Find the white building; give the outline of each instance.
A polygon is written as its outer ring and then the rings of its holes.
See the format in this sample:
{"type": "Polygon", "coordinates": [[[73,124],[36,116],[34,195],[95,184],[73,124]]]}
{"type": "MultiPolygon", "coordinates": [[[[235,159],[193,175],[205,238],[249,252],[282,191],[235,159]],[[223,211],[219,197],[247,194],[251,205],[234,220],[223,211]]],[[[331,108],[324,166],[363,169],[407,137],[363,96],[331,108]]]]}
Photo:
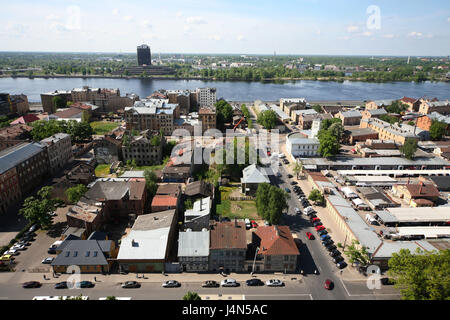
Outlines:
{"type": "Polygon", "coordinates": [[[209,259],[209,252],[210,234],[209,230],[205,229],[201,230],[203,231],[196,232],[189,229],[185,232],[179,232],[178,247],[178,257],[182,271],[189,272],[195,272],[208,271],[209,259]]]}
{"type": "Polygon", "coordinates": [[[318,139],[311,139],[305,138],[302,134],[298,132],[290,133],[286,138],[286,148],[289,153],[293,158],[300,157],[314,157],[319,155],[318,149],[320,144],[318,139]]]}
{"type": "Polygon", "coordinates": [[[217,101],[216,94],[216,88],[197,88],[196,90],[197,96],[197,100],[199,107],[209,106],[213,106],[216,102],[217,101]]]}
{"type": "Polygon", "coordinates": [[[53,174],[64,168],[64,167],[69,161],[73,160],[72,146],[71,142],[71,138],[69,134],[63,133],[58,133],[40,141],[41,144],[47,147],[47,152],[50,166],[50,170],[51,174],[53,174]]]}

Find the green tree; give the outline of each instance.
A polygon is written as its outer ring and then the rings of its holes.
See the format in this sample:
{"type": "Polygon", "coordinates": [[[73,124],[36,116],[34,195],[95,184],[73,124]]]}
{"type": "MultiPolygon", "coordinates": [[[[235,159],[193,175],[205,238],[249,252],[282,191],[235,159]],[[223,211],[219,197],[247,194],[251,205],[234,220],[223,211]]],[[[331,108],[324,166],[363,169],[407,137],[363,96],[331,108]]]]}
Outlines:
{"type": "Polygon", "coordinates": [[[445,133],[446,133],[447,125],[445,122],[438,121],[433,119],[429,130],[431,139],[434,140],[440,140],[445,133]]]}
{"type": "Polygon", "coordinates": [[[385,114],[381,115],[379,117],[380,120],[387,122],[391,124],[394,124],[400,121],[397,119],[399,118],[385,114]]]}
{"type": "Polygon", "coordinates": [[[22,207],[19,211],[19,214],[24,216],[26,219],[32,223],[36,223],[42,226],[42,228],[46,228],[52,224],[52,218],[50,215],[50,213],[56,210],[56,201],[51,198],[51,193],[54,188],[46,186],[41,188],[37,193],[37,199],[33,196],[26,198],[22,207]]]}
{"type": "Polygon", "coordinates": [[[53,110],[52,108],[53,113],[56,112],[57,109],[61,108],[65,108],[66,106],[66,104],[63,99],[59,96],[56,96],[52,98],[52,104],[53,110]]]}
{"type": "Polygon", "coordinates": [[[299,159],[297,162],[296,160],[293,168],[293,171],[296,175],[298,180],[299,174],[300,173],[304,172],[303,171],[303,165],[301,161],[299,159]]]}
{"type": "Polygon", "coordinates": [[[109,296],[105,298],[107,299],[105,300],[116,300],[118,299],[114,296],[109,296]]]}
{"type": "Polygon", "coordinates": [[[277,120],[277,115],[275,111],[271,110],[265,110],[267,111],[260,112],[258,115],[258,117],[257,122],[265,128],[265,129],[270,130],[274,128],[276,124],[277,120]]]}
{"type": "Polygon", "coordinates": [[[430,252],[421,251],[418,247],[416,254],[412,254],[408,249],[402,249],[397,253],[393,253],[388,262],[389,270],[388,275],[393,278],[396,287],[401,289],[402,298],[406,300],[450,300],[450,249],[430,252]]]}
{"type": "Polygon", "coordinates": [[[324,196],[321,193],[318,189],[313,189],[310,193],[309,197],[307,198],[312,201],[313,201],[319,205],[323,205],[325,202],[324,196]]]}
{"type": "Polygon", "coordinates": [[[404,155],[404,157],[410,160],[412,160],[416,151],[417,151],[417,140],[413,138],[408,138],[404,141],[406,142],[399,148],[400,152],[404,155]]]}
{"type": "Polygon", "coordinates": [[[78,184],[78,185],[67,189],[65,192],[66,195],[70,203],[77,203],[81,198],[88,190],[87,187],[82,184],[78,184]]]}
{"type": "Polygon", "coordinates": [[[333,123],[328,129],[328,130],[332,135],[336,137],[338,141],[340,141],[344,132],[344,127],[341,123],[337,122],[335,123],[333,123]]]}
{"type": "Polygon", "coordinates": [[[155,195],[158,187],[157,182],[157,177],[153,170],[149,169],[146,169],[144,172],[144,176],[145,178],[147,191],[151,198],[155,195]]]}
{"type": "Polygon", "coordinates": [[[278,224],[280,220],[282,214],[284,210],[288,208],[287,199],[288,201],[289,195],[285,191],[275,186],[270,185],[266,183],[261,183],[263,184],[259,184],[256,194],[256,202],[257,212],[260,217],[272,224],[278,224]]]}
{"type": "Polygon", "coordinates": [[[91,118],[91,116],[89,112],[85,110],[83,110],[82,115],[82,122],[86,122],[89,123],[91,118]]]}
{"type": "Polygon", "coordinates": [[[42,140],[55,134],[58,133],[64,132],[64,128],[60,125],[63,123],[56,120],[51,120],[47,121],[43,120],[37,120],[39,121],[34,121],[31,125],[33,129],[32,128],[31,135],[33,139],[33,140],[38,141],[42,140]]]}
{"type": "Polygon", "coordinates": [[[319,133],[318,137],[319,141],[319,147],[318,151],[321,156],[324,157],[332,157],[336,155],[339,151],[340,145],[338,141],[337,137],[327,130],[326,131],[320,130],[319,133]]]}
{"type": "Polygon", "coordinates": [[[318,113],[323,113],[322,107],[318,104],[316,104],[312,106],[312,110],[313,109],[318,113]]]}
{"type": "Polygon", "coordinates": [[[329,127],[335,123],[339,123],[342,124],[342,120],[339,118],[333,118],[331,119],[323,119],[321,122],[321,130],[328,130],[329,127]]]}
{"type": "Polygon", "coordinates": [[[191,199],[189,197],[188,199],[184,201],[184,206],[186,210],[191,209],[193,208],[193,204],[191,199]]]}
{"type": "Polygon", "coordinates": [[[344,248],[343,247],[339,242],[337,246],[344,249],[344,254],[346,254],[349,259],[349,262],[353,264],[355,263],[359,263],[362,267],[368,266],[370,262],[370,259],[369,254],[366,247],[360,245],[359,241],[355,240],[353,240],[351,245],[348,246],[344,248]]]}
{"type": "Polygon", "coordinates": [[[201,300],[201,297],[195,292],[188,291],[183,297],[183,300],[197,301],[201,300]]]}

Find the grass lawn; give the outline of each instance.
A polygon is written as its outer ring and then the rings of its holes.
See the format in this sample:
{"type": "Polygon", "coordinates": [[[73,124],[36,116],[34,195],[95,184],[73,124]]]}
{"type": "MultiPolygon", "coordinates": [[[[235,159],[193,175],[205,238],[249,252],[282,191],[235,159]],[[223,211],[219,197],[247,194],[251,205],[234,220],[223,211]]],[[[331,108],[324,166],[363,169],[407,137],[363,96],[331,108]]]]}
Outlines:
{"type": "Polygon", "coordinates": [[[119,124],[115,122],[101,121],[97,121],[95,122],[91,122],[90,124],[93,129],[95,134],[98,135],[106,134],[106,133],[110,132],[119,126],[119,124]]]}
{"type": "Polygon", "coordinates": [[[109,172],[110,164],[99,164],[95,169],[95,175],[98,177],[105,177],[110,174],[109,172]]]}
{"type": "Polygon", "coordinates": [[[255,201],[233,201],[227,199],[231,192],[237,188],[229,187],[220,187],[219,192],[220,190],[221,196],[220,194],[221,203],[216,206],[216,213],[221,216],[228,217],[231,219],[235,218],[242,219],[248,218],[251,219],[258,219],[260,218],[257,213],[256,205],[255,201]]]}

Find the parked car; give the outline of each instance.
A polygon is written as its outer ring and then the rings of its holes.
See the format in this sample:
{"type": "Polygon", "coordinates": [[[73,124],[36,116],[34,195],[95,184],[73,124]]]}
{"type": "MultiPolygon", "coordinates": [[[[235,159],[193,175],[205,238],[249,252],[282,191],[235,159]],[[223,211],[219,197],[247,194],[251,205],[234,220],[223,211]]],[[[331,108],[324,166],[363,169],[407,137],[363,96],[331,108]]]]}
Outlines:
{"type": "Polygon", "coordinates": [[[285,189],[284,189],[286,193],[291,193],[291,190],[290,189],[286,187],[285,189]]]}
{"type": "Polygon", "coordinates": [[[95,286],[94,283],[93,283],[89,281],[80,281],[82,282],[77,282],[75,285],[76,288],[91,288],[95,286]]]}
{"type": "Polygon", "coordinates": [[[293,185],[297,185],[298,183],[295,181],[293,181],[289,184],[293,185]]]}
{"type": "Polygon", "coordinates": [[[308,215],[308,216],[313,213],[315,213],[315,210],[310,206],[306,207],[304,210],[304,214],[308,215]]]}
{"type": "Polygon", "coordinates": [[[380,280],[382,285],[392,285],[396,283],[391,279],[387,277],[382,278],[380,280]]]}
{"type": "Polygon", "coordinates": [[[65,281],[57,283],[54,286],[55,289],[67,289],[68,287],[68,283],[65,281]]]}
{"type": "Polygon", "coordinates": [[[11,246],[11,249],[21,250],[25,250],[26,249],[26,245],[24,244],[19,243],[15,244],[12,248],[11,246]]]}
{"type": "Polygon", "coordinates": [[[140,288],[141,286],[139,282],[135,281],[128,281],[124,282],[121,286],[123,288],[140,288]]]}
{"type": "Polygon", "coordinates": [[[337,263],[336,264],[344,260],[344,258],[340,255],[337,256],[332,259],[333,263],[337,263]]]}
{"type": "Polygon", "coordinates": [[[332,251],[338,248],[333,244],[329,244],[331,245],[326,246],[326,248],[328,251],[332,251]]]}
{"type": "Polygon", "coordinates": [[[284,286],[284,284],[281,280],[277,279],[271,279],[266,281],[266,285],[270,287],[277,287],[284,286]]]}
{"type": "Polygon", "coordinates": [[[8,254],[9,255],[4,255],[0,256],[0,261],[9,261],[14,260],[14,257],[13,256],[8,254]]]}
{"type": "Polygon", "coordinates": [[[226,217],[222,217],[221,220],[223,222],[229,222],[232,220],[230,218],[226,217]]]}
{"type": "Polygon", "coordinates": [[[323,234],[325,235],[321,235],[320,238],[323,242],[324,241],[328,239],[332,239],[331,238],[328,234],[323,234]]]}
{"type": "Polygon", "coordinates": [[[297,214],[301,214],[301,210],[299,208],[295,208],[295,213],[297,214]]]}
{"type": "Polygon", "coordinates": [[[306,232],[306,234],[309,240],[314,240],[314,235],[313,237],[312,233],[308,232],[306,232]]]}
{"type": "Polygon", "coordinates": [[[332,257],[335,257],[341,255],[341,254],[338,250],[334,250],[330,252],[329,251],[329,255],[332,257]]]}
{"type": "Polygon", "coordinates": [[[258,226],[258,224],[253,220],[251,221],[252,227],[253,228],[257,228],[258,226]]]}
{"type": "Polygon", "coordinates": [[[322,241],[322,245],[325,247],[326,247],[334,243],[333,240],[329,239],[325,239],[327,240],[322,241]]]}
{"type": "Polygon", "coordinates": [[[51,264],[53,262],[54,258],[55,257],[48,257],[42,260],[42,264],[51,264]]]}
{"type": "Polygon", "coordinates": [[[35,232],[38,228],[38,226],[39,225],[35,224],[31,226],[29,230],[30,234],[31,233],[35,232]]]}
{"type": "Polygon", "coordinates": [[[252,226],[250,221],[247,217],[244,221],[245,223],[246,229],[250,229],[252,226]]]}
{"type": "Polygon", "coordinates": [[[253,278],[255,279],[250,279],[246,281],[246,285],[249,286],[263,286],[264,284],[264,282],[259,279],[253,278]]]}
{"type": "Polygon", "coordinates": [[[23,283],[22,287],[25,288],[37,288],[41,287],[41,283],[37,281],[31,281],[23,283]]]}
{"type": "Polygon", "coordinates": [[[266,226],[270,226],[271,225],[268,221],[264,221],[264,225],[266,226]]]}
{"type": "Polygon", "coordinates": [[[334,285],[332,281],[328,279],[325,280],[324,288],[328,290],[332,290],[333,286],[334,285]]]}
{"type": "Polygon", "coordinates": [[[54,248],[49,248],[47,252],[49,253],[47,254],[56,254],[56,249],[54,248]]]}
{"type": "Polygon", "coordinates": [[[57,216],[57,213],[56,212],[52,212],[48,214],[52,217],[57,216]]]}
{"type": "Polygon", "coordinates": [[[3,253],[3,255],[10,255],[12,256],[20,254],[18,253],[20,252],[16,249],[11,248],[11,249],[8,250],[3,253]]]}
{"type": "Polygon", "coordinates": [[[324,229],[326,228],[322,225],[318,225],[320,226],[316,226],[315,229],[317,231],[319,231],[324,229]]]}
{"type": "Polygon", "coordinates": [[[342,269],[346,267],[347,265],[348,264],[344,261],[340,261],[342,262],[339,262],[335,265],[340,269],[342,269]]]}
{"type": "Polygon", "coordinates": [[[238,286],[238,282],[235,281],[237,280],[230,278],[228,278],[221,281],[221,286],[224,287],[236,287],[238,286]]]}
{"type": "Polygon", "coordinates": [[[289,178],[293,178],[293,175],[289,174],[286,176],[289,178]]]}
{"type": "Polygon", "coordinates": [[[322,220],[318,219],[320,218],[315,217],[311,218],[312,223],[313,222],[317,222],[322,220]]]}
{"type": "Polygon", "coordinates": [[[318,222],[314,222],[313,225],[314,227],[323,225],[321,221],[316,221],[318,222]]]}
{"type": "Polygon", "coordinates": [[[322,229],[324,230],[321,230],[317,232],[319,236],[320,236],[324,235],[328,233],[326,229],[322,229]]]}
{"type": "Polygon", "coordinates": [[[202,287],[208,288],[213,287],[218,287],[220,286],[218,282],[213,280],[208,280],[203,282],[202,287]]]}
{"type": "Polygon", "coordinates": [[[167,281],[162,284],[162,287],[168,288],[179,287],[181,286],[181,283],[177,282],[179,281],[173,280],[169,280],[167,281]]]}

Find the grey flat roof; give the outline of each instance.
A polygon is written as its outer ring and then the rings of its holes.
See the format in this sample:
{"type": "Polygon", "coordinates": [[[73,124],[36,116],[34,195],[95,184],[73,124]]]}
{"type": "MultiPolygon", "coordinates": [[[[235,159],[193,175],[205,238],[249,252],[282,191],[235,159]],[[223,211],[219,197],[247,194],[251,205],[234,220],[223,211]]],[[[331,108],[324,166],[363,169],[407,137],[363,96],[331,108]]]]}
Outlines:
{"type": "Polygon", "coordinates": [[[207,231],[193,232],[194,231],[183,232],[179,232],[178,257],[202,257],[209,256],[210,232],[208,229],[207,231]]]}
{"type": "Polygon", "coordinates": [[[0,154],[0,174],[5,172],[41,152],[44,148],[41,144],[33,142],[34,143],[29,143],[19,144],[1,151],[0,154]]]}
{"type": "Polygon", "coordinates": [[[396,157],[368,158],[361,158],[341,157],[334,160],[328,160],[325,158],[307,158],[304,160],[302,160],[303,164],[320,165],[332,166],[333,165],[357,165],[361,166],[368,165],[403,165],[407,166],[428,165],[439,165],[450,166],[450,162],[443,159],[437,158],[430,158],[424,157],[420,158],[416,158],[413,160],[409,160],[405,158],[396,157]]]}
{"type": "Polygon", "coordinates": [[[366,247],[369,253],[373,253],[378,247],[382,242],[378,237],[374,229],[366,224],[366,223],[352,207],[349,202],[339,195],[331,195],[327,197],[333,206],[344,219],[346,223],[360,243],[362,245],[366,247]]]}
{"type": "Polygon", "coordinates": [[[411,253],[415,253],[417,248],[427,251],[433,251],[437,249],[426,241],[400,241],[390,242],[384,241],[382,245],[373,256],[375,258],[390,258],[393,253],[398,253],[402,249],[408,249],[411,253]]]}
{"type": "Polygon", "coordinates": [[[375,214],[385,223],[395,223],[399,222],[397,218],[393,215],[388,212],[388,211],[381,210],[379,211],[374,211],[375,214]]]}

